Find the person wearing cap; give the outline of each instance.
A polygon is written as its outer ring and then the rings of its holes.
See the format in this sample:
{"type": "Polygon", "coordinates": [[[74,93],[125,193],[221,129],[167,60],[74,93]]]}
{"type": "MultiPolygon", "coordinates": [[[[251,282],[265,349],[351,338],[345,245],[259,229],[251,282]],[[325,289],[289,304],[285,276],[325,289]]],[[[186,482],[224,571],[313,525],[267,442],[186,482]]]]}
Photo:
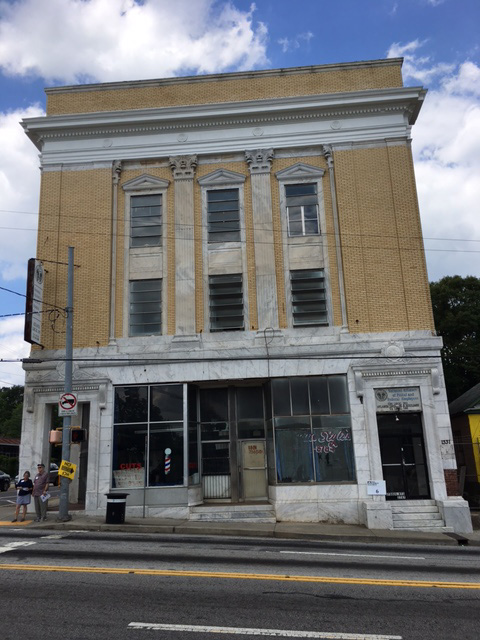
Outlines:
{"type": "Polygon", "coordinates": [[[49,483],[49,473],[47,472],[43,463],[39,463],[37,466],[37,474],[34,479],[33,486],[33,490],[32,494],[34,498],[36,516],[35,521],[38,522],[42,520],[47,520],[46,515],[48,503],[48,500],[42,500],[42,496],[47,494],[49,483]]]}

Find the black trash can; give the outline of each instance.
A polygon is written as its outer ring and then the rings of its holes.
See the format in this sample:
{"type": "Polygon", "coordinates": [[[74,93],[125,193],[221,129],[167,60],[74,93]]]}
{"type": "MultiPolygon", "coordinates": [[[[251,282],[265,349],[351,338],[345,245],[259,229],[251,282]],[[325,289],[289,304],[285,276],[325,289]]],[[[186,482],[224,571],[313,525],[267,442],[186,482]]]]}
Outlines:
{"type": "Polygon", "coordinates": [[[111,492],[106,494],[107,498],[106,524],[122,524],[125,522],[126,500],[129,493],[115,493],[111,492]]]}

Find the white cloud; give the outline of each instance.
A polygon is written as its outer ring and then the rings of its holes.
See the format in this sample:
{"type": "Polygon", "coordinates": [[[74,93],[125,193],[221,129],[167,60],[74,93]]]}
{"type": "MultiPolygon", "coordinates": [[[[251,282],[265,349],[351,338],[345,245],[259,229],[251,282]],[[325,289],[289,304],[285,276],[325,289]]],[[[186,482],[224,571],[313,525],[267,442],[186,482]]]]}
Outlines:
{"type": "Polygon", "coordinates": [[[37,218],[40,177],[38,151],[27,137],[19,123],[22,118],[44,115],[39,106],[32,106],[27,109],[0,113],[0,147],[3,151],[0,155],[0,192],[2,196],[0,206],[0,277],[7,281],[20,277],[25,277],[27,259],[35,255],[37,218]]]}
{"type": "Polygon", "coordinates": [[[303,33],[298,34],[293,38],[289,38],[285,37],[278,40],[277,43],[281,45],[283,53],[297,49],[304,43],[308,44],[314,35],[311,31],[303,33]]]}
{"type": "Polygon", "coordinates": [[[0,3],[0,68],[8,75],[39,76],[51,81],[74,83],[87,80],[98,81],[113,81],[163,77],[185,73],[214,73],[230,69],[250,69],[267,62],[266,53],[267,29],[263,23],[253,24],[254,4],[246,11],[239,10],[229,2],[219,4],[213,0],[145,0],[141,3],[130,0],[16,0],[11,3],[0,3]]]}
{"type": "Polygon", "coordinates": [[[437,78],[454,71],[455,65],[444,63],[432,64],[430,56],[417,56],[416,51],[425,45],[427,41],[421,41],[417,39],[403,45],[399,43],[393,43],[387,53],[387,58],[403,57],[404,59],[402,70],[404,81],[412,80],[422,83],[429,83],[433,81],[437,78]]]}
{"type": "Polygon", "coordinates": [[[0,387],[14,385],[24,385],[24,374],[21,363],[12,363],[2,362],[1,360],[14,360],[27,357],[30,351],[30,345],[23,341],[23,325],[24,321],[23,316],[18,317],[0,319],[0,387]]]}
{"type": "Polygon", "coordinates": [[[428,94],[413,132],[413,148],[418,191],[430,280],[437,280],[445,275],[480,276],[480,68],[468,60],[457,67],[443,63],[434,64],[428,56],[417,56],[417,50],[426,44],[416,40],[405,45],[393,44],[388,53],[389,57],[406,56],[403,69],[405,81],[431,82],[433,87],[428,94]],[[434,241],[429,238],[445,238],[450,240],[434,241]]]}

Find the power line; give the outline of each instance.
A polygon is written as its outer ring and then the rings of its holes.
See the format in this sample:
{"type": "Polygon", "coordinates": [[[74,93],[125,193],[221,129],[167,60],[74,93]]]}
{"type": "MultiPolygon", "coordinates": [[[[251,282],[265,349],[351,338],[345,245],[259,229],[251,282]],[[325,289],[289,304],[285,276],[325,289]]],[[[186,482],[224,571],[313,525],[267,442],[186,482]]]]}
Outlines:
{"type": "MultiPolygon", "coordinates": [[[[459,253],[469,254],[472,253],[480,253],[480,250],[450,249],[452,248],[433,248],[424,246],[418,247],[403,247],[399,246],[391,247],[382,247],[359,244],[349,244],[345,241],[341,240],[342,249],[367,250],[387,249],[399,251],[419,251],[420,249],[426,252],[436,252],[459,253]]],[[[427,238],[420,236],[403,236],[372,234],[349,234],[341,233],[341,239],[345,237],[350,235],[357,238],[367,238],[390,239],[398,241],[407,240],[407,241],[414,240],[421,242],[424,240],[459,242],[480,242],[480,240],[436,238],[427,238]]],[[[83,235],[112,237],[111,231],[103,233],[84,231],[75,231],[73,235],[83,235]]],[[[38,229],[8,227],[0,226],[1,230],[24,231],[33,231],[37,233],[38,229]]],[[[270,241],[257,241],[251,244],[258,246],[261,245],[270,245],[275,244],[274,240],[270,241]]],[[[322,233],[317,237],[334,237],[334,233],[322,233]]],[[[58,233],[58,229],[49,230],[43,229],[42,232],[47,233],[58,233]]],[[[248,243],[244,240],[237,240],[232,243],[245,245],[248,243]]],[[[129,238],[131,234],[122,234],[116,233],[117,237],[129,238]]],[[[63,262],[49,261],[58,264],[64,264],[63,262]]],[[[287,234],[282,229],[281,234],[286,236],[287,234]]],[[[194,227],[199,225],[184,225],[194,227]]],[[[194,239],[194,243],[201,239],[194,239]]],[[[311,236],[297,236],[300,237],[313,237],[311,236]]],[[[201,225],[203,229],[206,225],[201,225]]],[[[318,242],[319,247],[322,242],[318,242]]],[[[159,249],[162,246],[157,245],[159,249]]]]}
{"type": "MultiPolygon", "coordinates": [[[[422,235],[418,236],[403,236],[379,234],[351,233],[352,234],[342,233],[341,236],[350,235],[365,237],[414,239],[423,240],[461,242],[473,242],[480,243],[480,239],[464,238],[438,237],[431,237],[422,235]]],[[[72,218],[74,220],[88,220],[93,221],[97,220],[106,221],[105,217],[93,216],[83,216],[62,214],[62,219],[72,218]]],[[[29,212],[0,209],[0,213],[9,213],[35,215],[39,216],[39,212],[29,212]]],[[[0,227],[1,229],[37,231],[39,229],[19,227],[0,227]]],[[[188,226],[192,226],[196,227],[201,226],[204,230],[208,225],[197,225],[199,224],[189,225],[175,224],[176,227],[188,226]]],[[[320,235],[335,235],[332,233],[324,232],[320,235]]],[[[121,236],[129,237],[129,234],[116,234],[121,236]]],[[[90,233],[88,232],[77,232],[80,233],[90,233]]]]}

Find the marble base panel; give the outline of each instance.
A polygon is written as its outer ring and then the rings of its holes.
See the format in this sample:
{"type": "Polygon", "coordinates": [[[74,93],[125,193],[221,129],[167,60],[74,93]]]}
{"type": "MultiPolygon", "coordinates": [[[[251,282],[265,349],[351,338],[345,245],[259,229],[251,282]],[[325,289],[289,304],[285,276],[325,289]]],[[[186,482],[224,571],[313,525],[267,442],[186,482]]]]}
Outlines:
{"type": "Polygon", "coordinates": [[[463,499],[459,497],[443,500],[437,500],[437,504],[447,527],[452,527],[455,533],[462,534],[472,533],[473,529],[470,509],[468,503],[463,499]]]}
{"type": "Polygon", "coordinates": [[[393,529],[393,517],[392,515],[391,504],[384,502],[373,502],[370,501],[361,503],[360,508],[360,512],[362,519],[362,523],[369,529],[385,529],[389,530],[393,529]]]}
{"type": "Polygon", "coordinates": [[[357,502],[337,500],[335,501],[322,501],[321,503],[310,501],[285,502],[275,501],[272,506],[274,505],[277,521],[282,522],[321,522],[335,524],[360,524],[358,504],[357,502]]]}

